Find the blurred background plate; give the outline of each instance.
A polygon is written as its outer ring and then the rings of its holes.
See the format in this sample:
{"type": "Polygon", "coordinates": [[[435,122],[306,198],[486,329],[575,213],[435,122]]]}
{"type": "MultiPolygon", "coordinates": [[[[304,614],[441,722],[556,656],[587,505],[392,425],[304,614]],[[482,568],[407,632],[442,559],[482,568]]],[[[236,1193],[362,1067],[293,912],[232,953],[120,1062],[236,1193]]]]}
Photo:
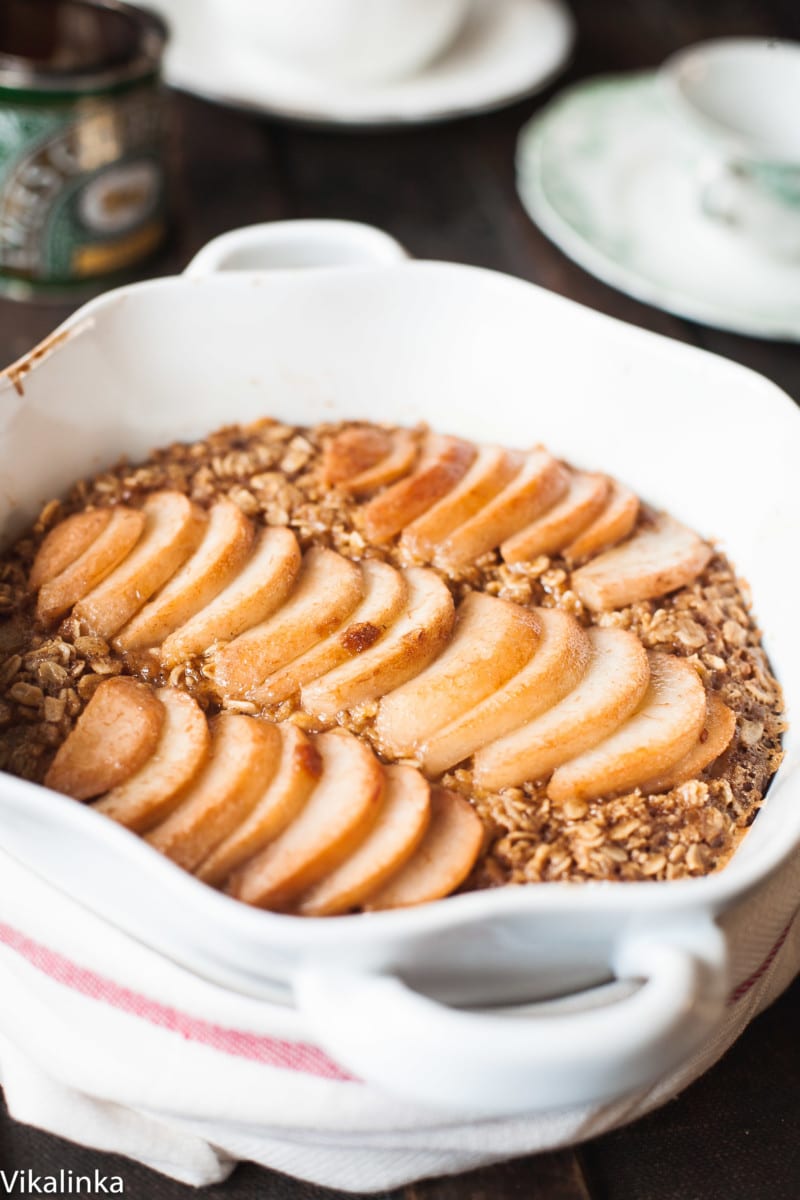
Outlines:
{"type": "Polygon", "coordinates": [[[149,4],[169,22],[172,35],[165,66],[166,80],[175,87],[219,103],[317,124],[366,126],[431,122],[498,108],[535,92],[547,84],[567,62],[574,36],[573,20],[561,0],[475,0],[467,24],[451,48],[416,76],[379,84],[348,85],[314,78],[279,61],[270,60],[243,43],[220,16],[220,9],[198,0],[154,0],[149,4]]]}
{"type": "Polygon", "coordinates": [[[709,154],[709,143],[699,136],[675,108],[658,71],[584,80],[563,91],[527,124],[519,136],[517,160],[519,194],[531,218],[560,249],[590,273],[627,294],[675,314],[724,330],[777,340],[800,340],[800,263],[769,254],[736,229],[706,215],[701,204],[701,176],[709,154]]]}

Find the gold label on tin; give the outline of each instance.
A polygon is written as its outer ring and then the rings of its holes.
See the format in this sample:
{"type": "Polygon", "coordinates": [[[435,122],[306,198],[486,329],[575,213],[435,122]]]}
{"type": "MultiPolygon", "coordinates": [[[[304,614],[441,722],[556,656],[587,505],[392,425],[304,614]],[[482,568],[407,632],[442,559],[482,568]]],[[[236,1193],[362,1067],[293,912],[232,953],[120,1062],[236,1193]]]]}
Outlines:
{"type": "Polygon", "coordinates": [[[163,119],[158,91],[151,84],[116,98],[91,98],[58,105],[5,105],[0,122],[0,271],[40,282],[68,282],[121,269],[155,248],[165,229],[165,185],[162,161],[163,119]]]}

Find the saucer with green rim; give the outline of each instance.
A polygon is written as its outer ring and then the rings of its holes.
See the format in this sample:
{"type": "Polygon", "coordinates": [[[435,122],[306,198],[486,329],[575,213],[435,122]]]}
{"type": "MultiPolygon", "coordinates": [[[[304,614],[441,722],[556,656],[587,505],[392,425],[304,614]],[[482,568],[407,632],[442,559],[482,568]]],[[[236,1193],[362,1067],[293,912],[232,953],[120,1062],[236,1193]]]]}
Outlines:
{"type": "Polygon", "coordinates": [[[588,272],[636,298],[673,313],[720,329],[772,339],[800,340],[800,261],[775,258],[750,240],[744,232],[704,213],[701,202],[703,176],[716,151],[713,143],[683,119],[658,72],[645,72],[583,81],[565,90],[521,130],[517,151],[518,189],[529,215],[554,243],[588,272]]]}

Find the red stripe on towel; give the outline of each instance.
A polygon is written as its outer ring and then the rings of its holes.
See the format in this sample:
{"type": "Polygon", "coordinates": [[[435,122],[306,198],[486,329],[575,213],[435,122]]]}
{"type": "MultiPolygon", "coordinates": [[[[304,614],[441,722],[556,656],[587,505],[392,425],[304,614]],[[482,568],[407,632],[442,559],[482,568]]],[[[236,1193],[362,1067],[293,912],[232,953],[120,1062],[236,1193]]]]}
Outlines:
{"type": "Polygon", "coordinates": [[[276,1068],[294,1071],[333,1081],[355,1081],[318,1048],[311,1044],[291,1041],[250,1032],[226,1028],[182,1012],[122,986],[77,964],[0,921],[0,942],[23,957],[35,968],[58,983],[191,1041],[208,1046],[217,1051],[276,1068]]]}
{"type": "Polygon", "coordinates": [[[786,926],[762,963],[754,972],[731,992],[728,998],[728,1006],[732,1006],[744,997],[765,973],[772,964],[787,938],[793,923],[794,918],[786,926]]]}
{"type": "MultiPolygon", "coordinates": [[[[76,964],[0,921],[0,943],[16,952],[49,978],[82,994],[128,1013],[159,1027],[178,1034],[187,1040],[206,1045],[217,1051],[277,1068],[295,1071],[334,1081],[356,1081],[321,1050],[310,1043],[298,1043],[223,1027],[192,1016],[131,990],[76,964]]],[[[793,923],[790,920],[759,967],[730,993],[727,1005],[732,1006],[743,998],[771,966],[785,942],[793,923]]]]}

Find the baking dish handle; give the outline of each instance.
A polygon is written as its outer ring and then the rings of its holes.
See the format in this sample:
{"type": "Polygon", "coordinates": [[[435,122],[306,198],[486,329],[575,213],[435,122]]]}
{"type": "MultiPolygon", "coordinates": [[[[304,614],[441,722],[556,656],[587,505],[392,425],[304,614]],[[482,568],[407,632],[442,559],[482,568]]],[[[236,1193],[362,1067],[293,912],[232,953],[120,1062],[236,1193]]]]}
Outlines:
{"type": "Polygon", "coordinates": [[[727,982],[725,939],[711,919],[700,915],[690,930],[626,936],[614,953],[612,965],[618,980],[642,981],[633,993],[604,1006],[559,1012],[553,1008],[539,1015],[508,1015],[452,1009],[416,992],[395,976],[315,966],[301,968],[294,978],[295,999],[319,1044],[353,1075],[411,1102],[489,1116],[496,1116],[611,1100],[652,1084],[685,1061],[713,1031],[725,1009],[727,982]]]}
{"type": "Polygon", "coordinates": [[[396,265],[409,259],[407,252],[394,238],[376,227],[355,222],[339,220],[291,220],[269,222],[233,230],[218,236],[201,249],[186,268],[185,276],[198,277],[225,271],[252,271],[327,267],[396,265]]]}

